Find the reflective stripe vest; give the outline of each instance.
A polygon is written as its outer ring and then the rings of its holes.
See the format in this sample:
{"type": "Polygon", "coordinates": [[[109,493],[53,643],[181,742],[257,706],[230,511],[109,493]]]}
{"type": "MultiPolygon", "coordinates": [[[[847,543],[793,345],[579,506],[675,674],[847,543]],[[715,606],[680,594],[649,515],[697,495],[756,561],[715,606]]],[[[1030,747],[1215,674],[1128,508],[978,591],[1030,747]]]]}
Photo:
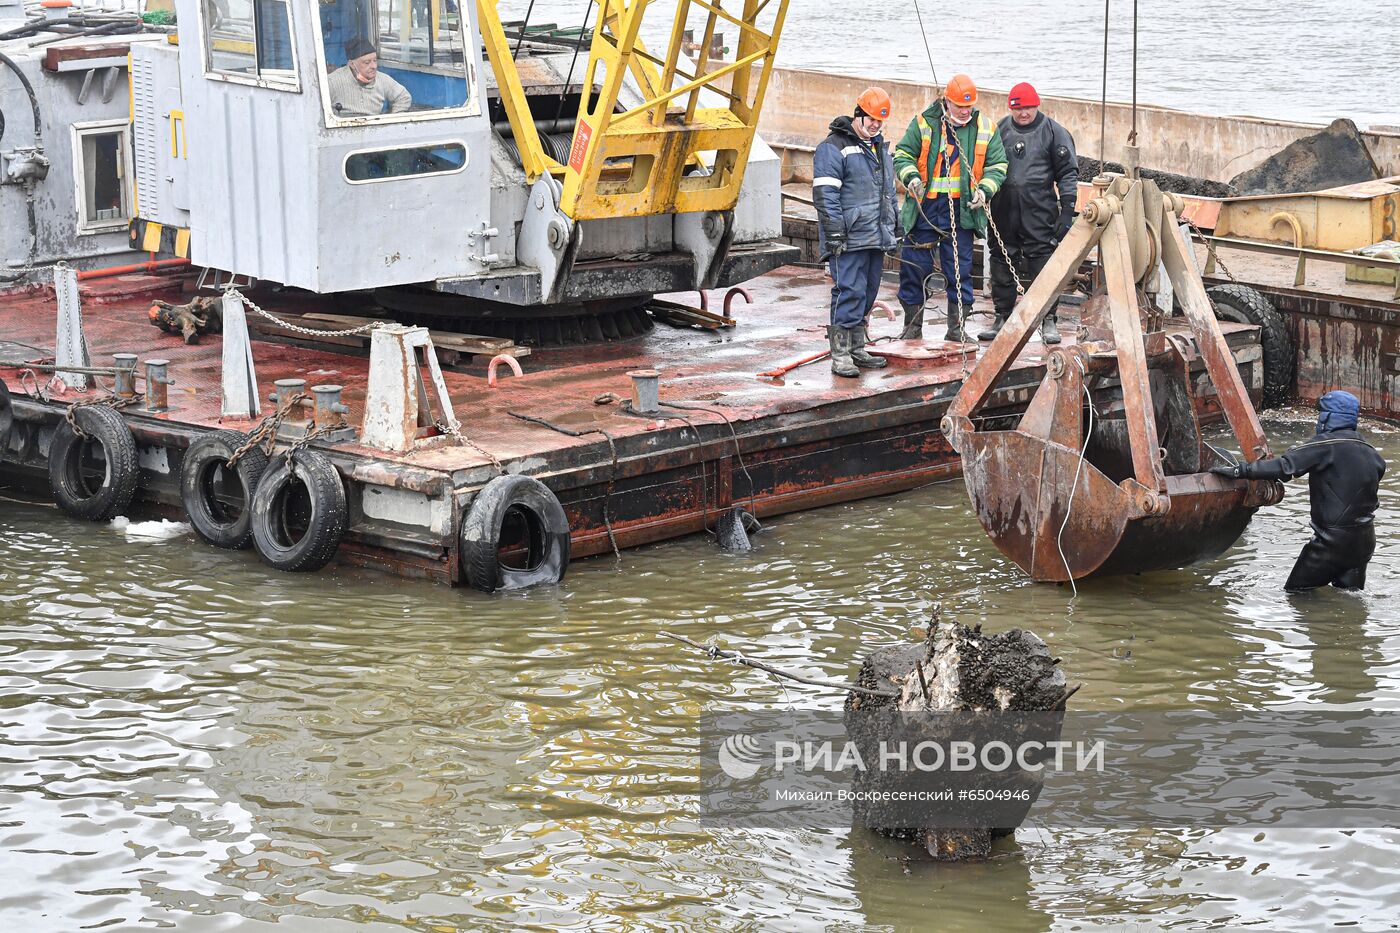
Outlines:
{"type": "MultiPolygon", "coordinates": [[[[933,129],[921,113],[916,119],[922,143],[917,168],[927,190],[927,197],[935,197],[939,194],[946,194],[953,198],[961,197],[961,158],[953,161],[952,157],[957,148],[954,143],[946,142],[937,157],[933,170],[933,179],[929,177],[929,156],[932,149],[933,129]]],[[[987,148],[995,128],[988,118],[979,112],[972,170],[971,184],[975,186],[983,177],[987,148]]]]}

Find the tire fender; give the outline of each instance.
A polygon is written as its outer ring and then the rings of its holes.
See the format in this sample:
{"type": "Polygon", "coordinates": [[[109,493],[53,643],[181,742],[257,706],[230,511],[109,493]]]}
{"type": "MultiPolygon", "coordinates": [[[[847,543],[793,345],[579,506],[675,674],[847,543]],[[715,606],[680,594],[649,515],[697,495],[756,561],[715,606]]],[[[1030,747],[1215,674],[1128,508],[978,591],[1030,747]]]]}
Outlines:
{"type": "Polygon", "coordinates": [[[570,531],[566,515],[557,498],[543,483],[531,477],[516,475],[502,475],[490,481],[474,498],[463,519],[459,538],[462,568],[468,585],[485,592],[522,589],[537,585],[558,583],[565,577],[570,557],[570,531]],[[502,532],[509,520],[516,529],[523,527],[527,550],[525,567],[504,566],[500,558],[502,532]]]}
{"type": "Polygon", "coordinates": [[[181,468],[180,487],[181,501],[192,526],[200,537],[214,546],[227,549],[244,549],[252,545],[252,504],[258,483],[269,462],[261,449],[255,447],[246,451],[232,470],[227,469],[227,460],[247,442],[248,436],[238,431],[222,430],[201,436],[193,442],[184,455],[181,468]],[[222,467],[225,481],[236,484],[243,500],[243,507],[237,515],[231,515],[217,496],[213,481],[222,467]]]}
{"type": "Polygon", "coordinates": [[[251,527],[254,545],[261,559],[273,568],[289,572],[309,572],[321,569],[334,557],[348,527],[348,510],[344,487],[338,472],[326,457],[312,450],[302,449],[275,458],[258,480],[253,496],[251,527]],[[302,510],[295,501],[301,497],[298,487],[304,491],[310,514],[296,515],[302,510]],[[290,526],[297,518],[304,519],[304,529],[295,529],[290,526]]]}
{"type": "Polygon", "coordinates": [[[124,513],[134,497],[139,481],[139,468],[133,435],[118,411],[106,405],[85,405],[74,410],[74,419],[85,435],[81,438],[66,420],[58,422],[51,445],[48,462],[50,488],[60,509],[72,517],[90,521],[108,521],[124,513]],[[96,484],[81,470],[83,453],[93,444],[101,446],[106,465],[104,478],[96,484]]]}
{"type": "Polygon", "coordinates": [[[6,384],[0,378],[0,461],[4,461],[14,423],[14,413],[10,393],[6,384]]]}
{"type": "Polygon", "coordinates": [[[1295,349],[1285,321],[1265,296],[1255,289],[1242,285],[1230,283],[1210,287],[1207,292],[1214,306],[1217,318],[1237,323],[1253,325],[1260,327],[1260,340],[1263,352],[1263,408],[1272,408],[1285,403],[1294,393],[1295,349]]]}

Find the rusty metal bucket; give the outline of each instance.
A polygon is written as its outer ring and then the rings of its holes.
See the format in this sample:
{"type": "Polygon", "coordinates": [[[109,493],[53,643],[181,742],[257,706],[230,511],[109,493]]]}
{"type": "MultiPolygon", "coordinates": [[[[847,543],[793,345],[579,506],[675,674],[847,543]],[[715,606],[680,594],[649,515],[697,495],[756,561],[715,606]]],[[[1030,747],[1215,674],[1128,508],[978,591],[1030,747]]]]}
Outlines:
{"type": "Polygon", "coordinates": [[[1201,437],[1193,364],[1203,363],[1221,407],[1249,460],[1268,455],[1267,442],[1176,224],[1177,201],[1145,182],[1120,177],[1104,186],[1104,196],[1082,215],[952,403],[942,428],[961,454],[966,485],[978,519],[999,549],[1035,580],[1061,582],[1097,575],[1166,569],[1216,557],[1235,543],[1257,509],[1281,500],[1281,483],[1228,480],[1207,471],[1223,461],[1201,437]],[[1043,380],[1019,424],[1012,430],[981,430],[972,422],[1079,264],[1095,245],[1100,246],[1099,288],[1083,309],[1078,343],[1049,351],[1043,380]],[[1159,257],[1186,312],[1189,331],[1165,320],[1152,301],[1159,257]]]}
{"type": "Polygon", "coordinates": [[[979,432],[969,437],[963,460],[967,486],[978,519],[999,549],[1036,581],[1060,582],[1092,576],[1151,571],[1179,567],[1219,556],[1236,542],[1259,507],[1277,502],[1281,492],[1273,483],[1236,483],[1208,473],[1166,477],[1167,511],[1158,515],[1144,510],[1157,499],[1136,496],[1079,456],[1081,451],[1014,431],[979,432]]]}

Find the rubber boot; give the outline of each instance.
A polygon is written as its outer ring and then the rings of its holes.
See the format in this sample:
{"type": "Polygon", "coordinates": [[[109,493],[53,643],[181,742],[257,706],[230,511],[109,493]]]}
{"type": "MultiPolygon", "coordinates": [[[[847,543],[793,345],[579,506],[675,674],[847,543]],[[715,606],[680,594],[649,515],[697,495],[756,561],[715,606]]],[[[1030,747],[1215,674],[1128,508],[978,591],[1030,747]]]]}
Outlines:
{"type": "Polygon", "coordinates": [[[1042,343],[1047,345],[1060,344],[1062,339],[1057,326],[1057,316],[1053,311],[1044,318],[1043,317],[1040,327],[1040,331],[1042,343]]]}
{"type": "Polygon", "coordinates": [[[924,306],[901,302],[901,306],[904,312],[904,326],[899,338],[901,340],[922,339],[923,331],[924,306]]]}
{"type": "Polygon", "coordinates": [[[944,337],[945,342],[967,343],[967,335],[963,328],[962,316],[958,307],[955,303],[949,306],[947,313],[947,327],[944,337]]]}
{"type": "Polygon", "coordinates": [[[994,322],[990,328],[979,333],[979,340],[984,341],[990,341],[994,340],[1006,323],[1009,318],[1009,313],[996,312],[994,322]]]}
{"type": "Polygon", "coordinates": [[[850,352],[852,332],[832,324],[829,328],[829,334],[832,372],[842,377],[855,377],[859,375],[859,370],[852,361],[850,352]]]}
{"type": "Polygon", "coordinates": [[[851,341],[850,352],[851,361],[859,368],[866,369],[878,369],[888,367],[888,359],[870,354],[865,349],[867,335],[864,327],[859,327],[849,332],[851,341]]]}

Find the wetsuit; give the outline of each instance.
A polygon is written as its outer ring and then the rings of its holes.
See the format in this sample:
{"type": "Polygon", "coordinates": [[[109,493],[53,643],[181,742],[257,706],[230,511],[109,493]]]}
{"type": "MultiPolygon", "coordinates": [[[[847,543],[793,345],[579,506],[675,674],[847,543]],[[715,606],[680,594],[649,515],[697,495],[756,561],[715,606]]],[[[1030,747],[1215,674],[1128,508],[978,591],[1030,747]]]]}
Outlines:
{"type": "Polygon", "coordinates": [[[1238,466],[1238,474],[1244,478],[1285,480],[1308,474],[1313,537],[1302,550],[1284,587],[1290,591],[1308,590],[1330,584],[1342,589],[1357,590],[1364,588],[1366,568],[1375,548],[1373,516],[1378,504],[1378,487],[1387,465],[1381,455],[1351,427],[1319,432],[1314,438],[1279,457],[1238,466]]]}

